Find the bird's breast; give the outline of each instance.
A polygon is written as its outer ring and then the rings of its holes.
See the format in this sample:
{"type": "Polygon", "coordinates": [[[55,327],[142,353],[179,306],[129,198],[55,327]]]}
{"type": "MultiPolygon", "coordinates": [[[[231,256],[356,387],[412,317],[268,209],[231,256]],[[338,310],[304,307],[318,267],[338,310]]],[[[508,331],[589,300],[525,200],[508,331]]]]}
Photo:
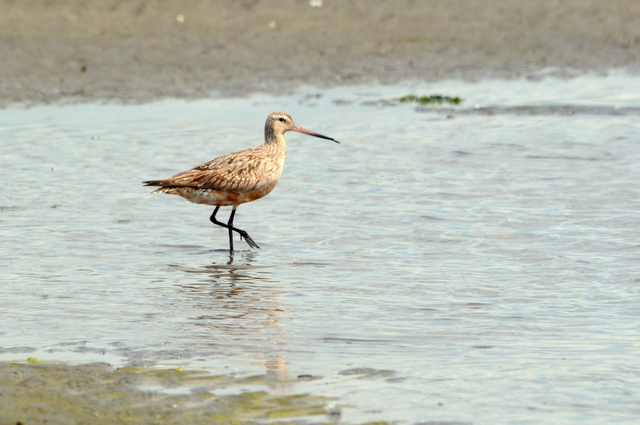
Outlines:
{"type": "Polygon", "coordinates": [[[277,180],[256,189],[239,192],[202,188],[184,187],[176,187],[172,188],[168,187],[156,190],[154,193],[167,193],[181,196],[191,202],[199,204],[204,204],[216,206],[237,206],[243,203],[250,202],[262,198],[271,192],[277,184],[277,180]]]}

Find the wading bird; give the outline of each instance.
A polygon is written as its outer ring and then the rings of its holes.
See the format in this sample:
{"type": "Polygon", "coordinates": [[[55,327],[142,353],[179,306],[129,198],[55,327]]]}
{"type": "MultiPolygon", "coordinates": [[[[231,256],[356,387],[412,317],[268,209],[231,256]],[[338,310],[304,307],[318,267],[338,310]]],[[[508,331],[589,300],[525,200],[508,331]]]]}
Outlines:
{"type": "Polygon", "coordinates": [[[233,242],[233,232],[237,232],[252,248],[260,248],[246,231],[232,226],[237,207],[241,204],[259,199],[270,193],[277,184],[282,172],[287,151],[284,132],[293,131],[341,143],[334,139],[305,129],[295,124],[289,114],[282,112],[274,112],[268,116],[265,125],[265,143],[251,148],[219,157],[192,169],[164,180],[154,180],[142,182],[147,186],[161,186],[154,193],[168,193],[182,196],[191,202],[216,206],[209,220],[217,225],[228,229],[230,254],[234,253],[233,242]],[[216,215],[221,206],[233,206],[227,224],[216,220],[216,215]]]}

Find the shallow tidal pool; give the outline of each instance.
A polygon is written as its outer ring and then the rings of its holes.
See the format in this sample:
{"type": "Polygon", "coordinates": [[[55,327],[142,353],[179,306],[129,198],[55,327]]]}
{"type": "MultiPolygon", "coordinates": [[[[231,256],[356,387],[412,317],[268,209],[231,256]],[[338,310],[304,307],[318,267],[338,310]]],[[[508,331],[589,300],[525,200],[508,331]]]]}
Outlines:
{"type": "MultiPolygon", "coordinates": [[[[229,379],[228,386],[205,386],[201,393],[238,395],[260,392],[267,398],[307,397],[293,421],[359,423],[382,421],[404,424],[569,424],[635,423],[640,415],[640,166],[640,77],[613,72],[609,76],[587,75],[571,79],[497,80],[320,89],[307,87],[287,97],[218,98],[191,102],[172,100],[140,105],[58,105],[0,110],[0,173],[5,187],[0,193],[0,360],[4,369],[33,357],[67,371],[97,367],[107,374],[123,367],[146,371],[179,369],[229,379]],[[249,233],[263,249],[253,250],[236,238],[236,256],[229,257],[226,231],[208,222],[212,209],[171,195],[152,195],[141,181],[169,177],[220,155],[262,143],[264,118],[275,110],[288,111],[299,125],[341,140],[340,144],[287,132],[289,153],[280,185],[267,197],[239,207],[234,224],[249,233]],[[405,95],[460,96],[461,104],[426,104],[397,101],[405,95]],[[258,376],[260,388],[237,383],[258,376]]],[[[157,397],[171,393],[171,386],[163,381],[146,388],[157,397]]],[[[262,413],[249,420],[270,422],[274,417],[262,413]]],[[[217,408],[204,404],[203,415],[214,414],[217,408]]],[[[108,396],[104,391],[94,391],[96,401],[108,396]]],[[[228,207],[218,217],[226,220],[228,207]]]]}

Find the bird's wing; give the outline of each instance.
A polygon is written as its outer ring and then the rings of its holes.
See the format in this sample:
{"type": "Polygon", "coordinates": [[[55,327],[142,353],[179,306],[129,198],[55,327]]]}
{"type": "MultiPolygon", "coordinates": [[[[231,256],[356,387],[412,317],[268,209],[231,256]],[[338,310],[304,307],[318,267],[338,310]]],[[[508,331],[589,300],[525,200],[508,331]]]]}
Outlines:
{"type": "Polygon", "coordinates": [[[261,155],[254,149],[247,150],[225,155],[187,171],[160,182],[163,187],[188,187],[219,190],[231,192],[245,192],[258,189],[278,179],[282,168],[277,159],[261,155]]]}

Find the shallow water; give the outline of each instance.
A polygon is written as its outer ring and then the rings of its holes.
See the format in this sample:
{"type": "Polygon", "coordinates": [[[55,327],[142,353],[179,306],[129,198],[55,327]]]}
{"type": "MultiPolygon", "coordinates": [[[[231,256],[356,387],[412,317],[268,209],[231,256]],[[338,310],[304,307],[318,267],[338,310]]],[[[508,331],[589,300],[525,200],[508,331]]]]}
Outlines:
{"type": "Polygon", "coordinates": [[[385,420],[406,423],[634,423],[639,415],[640,341],[640,78],[614,73],[609,76],[584,76],[570,80],[453,82],[374,87],[346,87],[322,91],[307,87],[294,96],[159,102],[153,104],[50,106],[0,111],[1,173],[4,184],[0,197],[0,321],[0,360],[34,357],[80,363],[104,361],[117,365],[175,365],[243,376],[258,373],[287,378],[311,374],[293,387],[275,388],[273,392],[303,392],[339,398],[345,423],[385,420]],[[288,132],[289,155],[281,182],[269,197],[240,207],[234,224],[250,233],[262,249],[252,250],[236,239],[237,253],[230,264],[226,232],[207,221],[212,210],[169,195],[151,195],[140,181],[167,177],[220,155],[260,143],[264,118],[275,109],[290,112],[298,124],[343,141],[341,145],[288,132]],[[392,101],[410,93],[461,96],[461,106],[419,106],[392,101]]]}

